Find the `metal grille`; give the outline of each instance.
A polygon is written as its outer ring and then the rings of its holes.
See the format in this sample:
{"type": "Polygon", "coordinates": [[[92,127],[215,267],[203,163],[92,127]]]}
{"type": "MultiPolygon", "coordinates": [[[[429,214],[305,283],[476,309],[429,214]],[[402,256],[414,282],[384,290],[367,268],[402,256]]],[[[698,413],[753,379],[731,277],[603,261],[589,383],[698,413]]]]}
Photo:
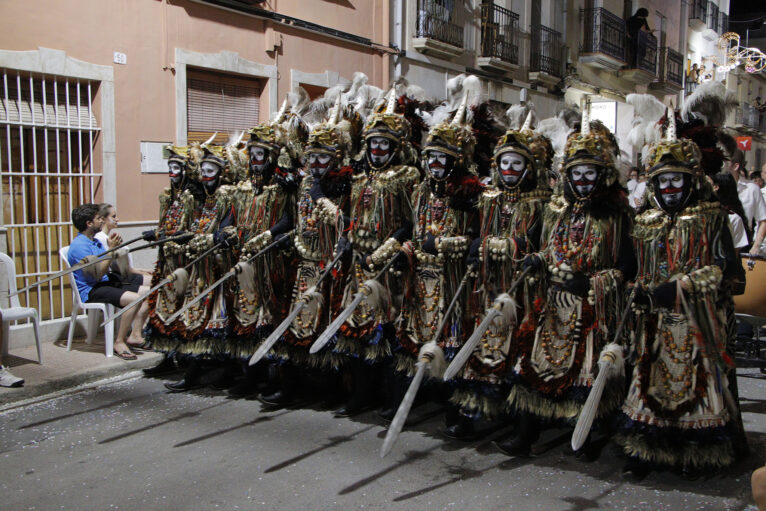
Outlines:
{"type": "Polygon", "coordinates": [[[723,34],[728,32],[729,26],[728,15],[725,13],[719,12],[718,20],[719,22],[718,30],[719,34],[723,34]]]}
{"type": "Polygon", "coordinates": [[[718,6],[711,2],[708,2],[707,28],[714,30],[718,30],[719,26],[719,10],[718,6]]]}
{"type": "Polygon", "coordinates": [[[707,18],[707,12],[708,0],[692,0],[690,6],[690,19],[697,19],[705,22],[707,18]]]}
{"type": "Polygon", "coordinates": [[[664,47],[660,49],[660,66],[659,81],[671,83],[682,87],[683,79],[682,71],[683,67],[683,56],[678,52],[669,47],[664,47]]]}
{"type": "Polygon", "coordinates": [[[532,43],[530,67],[530,71],[537,72],[544,72],[553,76],[563,77],[563,71],[562,67],[563,59],[563,51],[562,38],[560,33],[542,25],[532,27],[531,41],[532,43]]]}
{"type": "Polygon", "coordinates": [[[464,48],[463,28],[457,8],[461,0],[418,0],[417,26],[416,37],[434,39],[460,48],[464,48]]]}
{"type": "MultiPolygon", "coordinates": [[[[8,252],[15,262],[19,288],[62,269],[58,253],[59,248],[69,244],[74,234],[70,218],[71,209],[83,203],[93,202],[95,190],[100,184],[103,175],[96,171],[95,148],[100,131],[93,108],[93,99],[98,90],[98,82],[69,80],[65,77],[38,77],[3,68],[0,87],[2,106],[0,110],[0,184],[3,193],[4,225],[7,229],[8,252]]],[[[58,279],[43,286],[26,292],[20,296],[23,305],[37,308],[42,320],[64,318],[71,309],[71,293],[67,279],[58,279]]]]}
{"type": "Polygon", "coordinates": [[[642,31],[637,32],[636,60],[635,60],[637,68],[655,75],[657,71],[657,40],[655,36],[650,33],[642,31]]]}
{"type": "Polygon", "coordinates": [[[603,53],[622,61],[625,61],[625,48],[626,30],[625,21],[621,18],[603,8],[592,8],[588,9],[581,9],[580,13],[583,24],[583,38],[582,53],[603,53]]]}
{"type": "Polygon", "coordinates": [[[519,64],[519,15],[509,10],[490,3],[481,5],[482,44],[481,45],[482,57],[497,57],[504,61],[517,65],[519,64]]]}

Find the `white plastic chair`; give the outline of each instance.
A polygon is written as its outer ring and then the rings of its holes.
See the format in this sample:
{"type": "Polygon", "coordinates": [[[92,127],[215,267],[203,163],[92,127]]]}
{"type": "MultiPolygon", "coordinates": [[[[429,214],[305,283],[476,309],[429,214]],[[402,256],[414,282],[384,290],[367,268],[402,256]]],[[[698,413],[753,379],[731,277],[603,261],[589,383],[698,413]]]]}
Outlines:
{"type": "MultiPolygon", "coordinates": [[[[98,303],[86,303],[82,302],[74,277],[74,271],[68,274],[72,291],[72,312],[69,325],[67,344],[67,351],[71,351],[71,347],[76,320],[81,309],[85,312],[88,318],[86,343],[91,344],[98,330],[98,314],[91,314],[92,311],[101,311],[105,318],[110,317],[115,313],[115,307],[110,304],[98,303]]],[[[114,352],[114,336],[115,322],[113,321],[105,325],[104,329],[105,345],[105,351],[106,357],[112,357],[114,352]]],[[[68,256],[69,246],[65,246],[58,250],[64,266],[64,268],[69,268],[68,256]]]]}
{"type": "Polygon", "coordinates": [[[33,322],[33,327],[36,343],[39,364],[42,364],[42,351],[39,330],[39,319],[37,309],[30,307],[21,307],[18,295],[12,294],[17,290],[16,279],[15,265],[12,259],[4,253],[0,253],[0,260],[5,267],[6,272],[8,279],[8,290],[12,295],[9,297],[10,307],[8,308],[0,309],[2,313],[2,329],[3,341],[2,352],[3,356],[8,355],[10,340],[10,324],[12,321],[31,318],[33,322]]]}

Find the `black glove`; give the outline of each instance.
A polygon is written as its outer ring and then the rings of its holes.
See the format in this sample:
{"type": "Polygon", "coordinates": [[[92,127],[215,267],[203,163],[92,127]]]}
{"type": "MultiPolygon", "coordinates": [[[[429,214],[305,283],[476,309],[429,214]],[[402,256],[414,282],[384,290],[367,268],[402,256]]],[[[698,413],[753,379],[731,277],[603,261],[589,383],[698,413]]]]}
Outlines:
{"type": "Polygon", "coordinates": [[[180,236],[178,239],[174,240],[175,243],[180,244],[184,244],[190,241],[195,237],[195,233],[185,232],[180,232],[182,233],[177,233],[173,236],[180,236]]]}
{"type": "Polygon", "coordinates": [[[367,271],[370,271],[371,269],[367,262],[368,258],[371,254],[363,254],[361,257],[360,263],[363,269],[367,271]]]}
{"type": "Polygon", "coordinates": [[[532,272],[538,270],[543,266],[543,262],[542,258],[534,254],[530,254],[525,257],[522,263],[522,269],[530,268],[532,272]]]}
{"type": "Polygon", "coordinates": [[[313,184],[309,191],[309,194],[313,201],[316,202],[321,198],[325,198],[325,195],[321,188],[320,181],[317,179],[315,179],[313,184]]]}
{"type": "Polygon", "coordinates": [[[213,240],[215,245],[220,245],[224,248],[230,248],[236,246],[238,242],[238,238],[237,234],[233,232],[225,231],[221,230],[214,233],[213,240]]]}
{"type": "Polygon", "coordinates": [[[590,282],[588,276],[581,272],[576,272],[572,274],[572,278],[566,280],[562,285],[562,289],[563,289],[570,293],[582,297],[586,297],[590,288],[590,282]]]}
{"type": "Polygon", "coordinates": [[[714,261],[714,265],[718,266],[723,271],[725,271],[727,264],[726,260],[722,258],[716,258],[714,261]]]}
{"type": "Polygon", "coordinates": [[[423,251],[435,255],[439,254],[434,243],[436,239],[433,235],[429,233],[424,240],[422,245],[423,251]]]}
{"type": "Polygon", "coordinates": [[[406,253],[400,250],[394,257],[393,267],[395,271],[403,272],[408,270],[410,265],[409,264],[409,260],[406,253]]]}
{"type": "Polygon", "coordinates": [[[147,230],[142,232],[143,241],[152,242],[157,240],[157,236],[156,231],[152,229],[153,230],[147,230]]]}
{"type": "Polygon", "coordinates": [[[345,237],[340,237],[336,246],[335,253],[338,254],[345,254],[352,250],[352,245],[350,241],[345,237]]]}
{"type": "Polygon", "coordinates": [[[648,307],[650,304],[650,300],[649,295],[646,289],[639,285],[635,285],[634,287],[627,288],[626,293],[628,299],[633,294],[633,303],[638,306],[644,307],[648,307]]]}
{"type": "Polygon", "coordinates": [[[292,240],[291,236],[287,233],[283,233],[278,235],[274,239],[275,245],[275,249],[280,250],[286,250],[290,248],[292,244],[292,240]]]}
{"type": "Polygon", "coordinates": [[[656,304],[662,307],[668,308],[672,308],[676,299],[677,283],[675,282],[666,282],[656,287],[653,292],[653,297],[656,304]]]}

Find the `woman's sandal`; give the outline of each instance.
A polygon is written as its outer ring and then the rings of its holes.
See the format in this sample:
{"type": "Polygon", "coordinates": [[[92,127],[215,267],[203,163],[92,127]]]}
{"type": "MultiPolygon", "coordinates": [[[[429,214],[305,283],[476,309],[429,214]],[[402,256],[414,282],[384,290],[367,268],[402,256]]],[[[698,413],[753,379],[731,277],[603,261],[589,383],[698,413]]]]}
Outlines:
{"type": "Polygon", "coordinates": [[[115,350],[114,355],[124,360],[130,361],[135,360],[138,358],[135,354],[129,351],[127,351],[119,352],[115,350]]]}

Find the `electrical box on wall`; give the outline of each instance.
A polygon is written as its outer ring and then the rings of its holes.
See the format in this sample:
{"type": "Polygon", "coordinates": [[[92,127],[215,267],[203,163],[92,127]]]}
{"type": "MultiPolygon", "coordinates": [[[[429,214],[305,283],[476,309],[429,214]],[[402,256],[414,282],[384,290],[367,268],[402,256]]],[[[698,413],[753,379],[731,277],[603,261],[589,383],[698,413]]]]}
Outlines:
{"type": "Polygon", "coordinates": [[[163,148],[172,142],[160,142],[142,141],[140,144],[141,173],[167,173],[167,161],[168,155],[163,148]]]}

